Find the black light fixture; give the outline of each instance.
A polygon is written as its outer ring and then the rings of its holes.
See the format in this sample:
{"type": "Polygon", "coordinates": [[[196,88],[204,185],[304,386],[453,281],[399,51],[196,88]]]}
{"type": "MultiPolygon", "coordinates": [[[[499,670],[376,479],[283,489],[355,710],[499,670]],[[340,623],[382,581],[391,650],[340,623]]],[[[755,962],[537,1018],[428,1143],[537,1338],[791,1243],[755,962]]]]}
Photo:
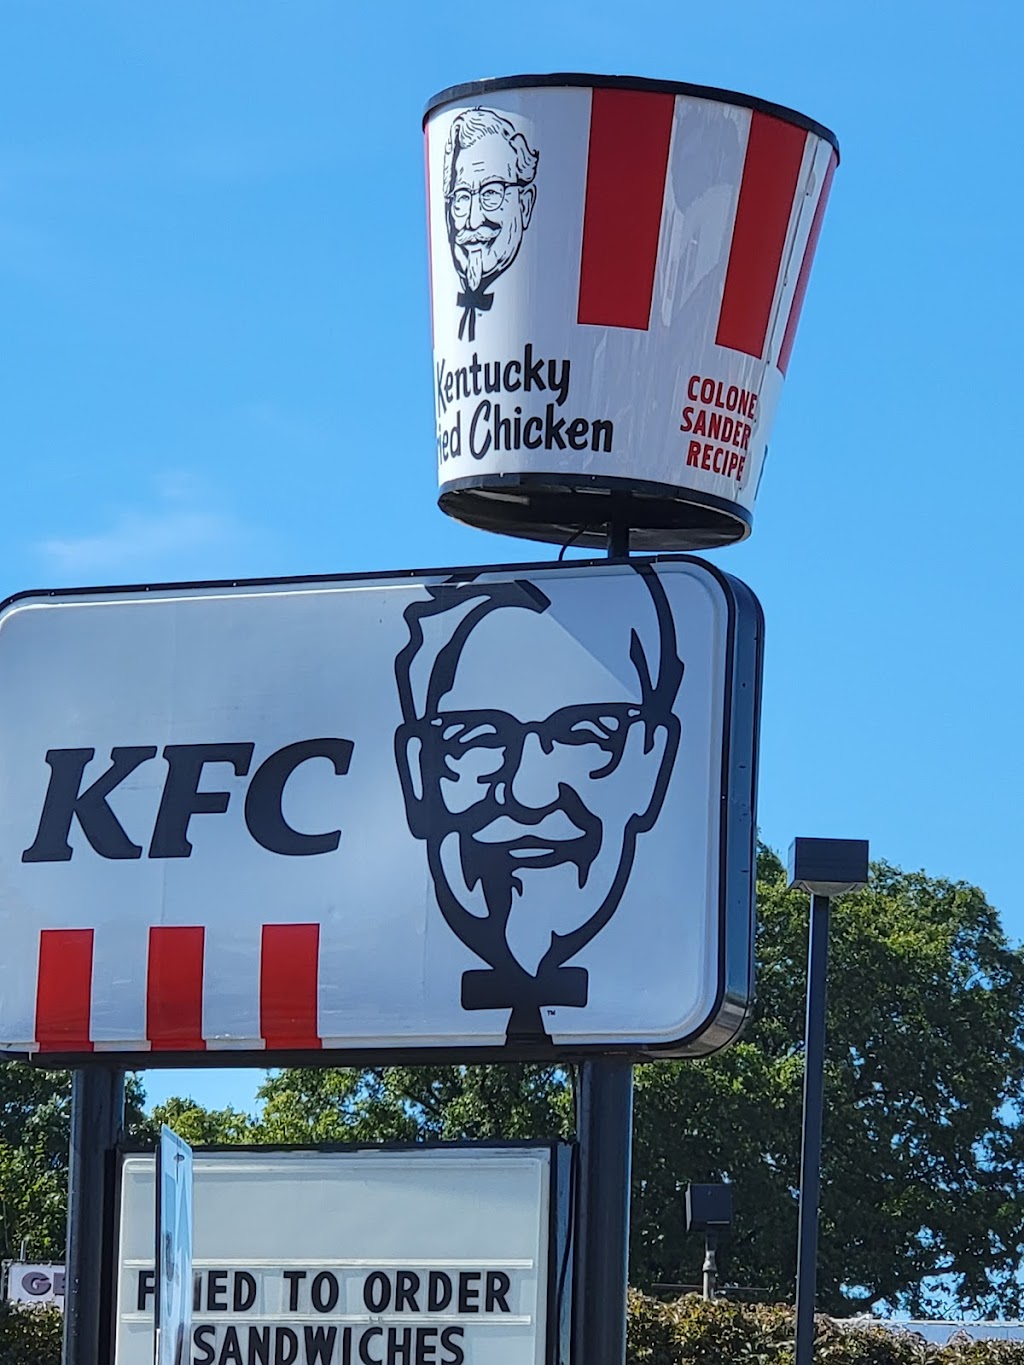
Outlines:
{"type": "Polygon", "coordinates": [[[705,1241],[705,1256],[702,1268],[703,1296],[707,1301],[715,1298],[717,1279],[717,1249],[721,1238],[728,1232],[732,1222],[732,1190],[729,1184],[697,1184],[689,1183],[685,1192],[686,1232],[703,1232],[705,1241]]]}

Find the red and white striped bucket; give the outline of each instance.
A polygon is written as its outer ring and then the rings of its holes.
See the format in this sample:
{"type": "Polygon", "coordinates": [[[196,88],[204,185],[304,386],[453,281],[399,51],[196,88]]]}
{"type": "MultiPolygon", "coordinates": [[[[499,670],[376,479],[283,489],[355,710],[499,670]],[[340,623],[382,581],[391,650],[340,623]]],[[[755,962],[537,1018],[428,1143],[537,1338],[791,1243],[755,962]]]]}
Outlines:
{"type": "Polygon", "coordinates": [[[748,536],[772,421],[788,362],[838,152],[832,132],[793,111],[730,92],[661,81],[577,75],[550,75],[488,80],[448,89],[429,103],[425,121],[439,500],[442,509],[471,525],[541,540],[603,545],[610,522],[628,520],[635,549],[691,549],[734,542],[748,536]]]}

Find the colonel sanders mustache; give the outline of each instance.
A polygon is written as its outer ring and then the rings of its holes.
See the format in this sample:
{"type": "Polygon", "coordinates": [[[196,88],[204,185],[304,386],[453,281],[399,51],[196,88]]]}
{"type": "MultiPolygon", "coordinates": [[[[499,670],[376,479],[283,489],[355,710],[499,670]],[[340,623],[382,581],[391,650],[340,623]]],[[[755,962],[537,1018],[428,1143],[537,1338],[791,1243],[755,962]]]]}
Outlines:
{"type": "Polygon", "coordinates": [[[470,290],[478,290],[484,272],[483,257],[484,250],[490,248],[498,235],[499,229],[487,230],[479,228],[471,230],[465,230],[456,234],[455,243],[462,259],[466,282],[470,290]]]}

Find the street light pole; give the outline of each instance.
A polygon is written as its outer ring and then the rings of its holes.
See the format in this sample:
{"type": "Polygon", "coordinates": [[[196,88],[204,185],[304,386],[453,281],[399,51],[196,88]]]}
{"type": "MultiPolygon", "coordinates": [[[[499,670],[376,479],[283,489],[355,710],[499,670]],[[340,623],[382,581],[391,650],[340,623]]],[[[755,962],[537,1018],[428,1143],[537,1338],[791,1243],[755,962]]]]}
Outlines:
{"type": "Polygon", "coordinates": [[[811,895],[804,1060],[803,1114],[800,1175],[796,1302],[796,1365],[810,1365],[813,1349],[816,1285],[821,1152],[824,1094],[824,1067],[826,1043],[827,966],[831,903],[829,896],[811,895]]]}
{"type": "Polygon", "coordinates": [[[812,1365],[816,1290],[826,1035],[827,969],[831,898],[866,884],[868,877],[868,841],[796,838],[790,849],[789,886],[811,894],[808,952],[807,996],[804,1047],[804,1078],[797,1261],[795,1365],[812,1365]]]}

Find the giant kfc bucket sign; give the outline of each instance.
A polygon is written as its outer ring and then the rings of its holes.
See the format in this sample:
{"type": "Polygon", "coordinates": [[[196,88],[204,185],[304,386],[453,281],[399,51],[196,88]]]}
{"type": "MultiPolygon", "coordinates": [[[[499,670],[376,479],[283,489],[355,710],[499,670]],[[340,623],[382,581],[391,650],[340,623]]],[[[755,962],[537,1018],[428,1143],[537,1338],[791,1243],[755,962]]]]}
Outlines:
{"type": "Polygon", "coordinates": [[[452,88],[430,102],[425,121],[439,501],[445,512],[478,527],[544,540],[601,546],[612,520],[630,524],[634,549],[700,548],[742,540],[749,532],[773,417],[786,371],[838,153],[833,133],[793,111],[730,92],[651,80],[555,75],[489,80],[452,88]]]}

